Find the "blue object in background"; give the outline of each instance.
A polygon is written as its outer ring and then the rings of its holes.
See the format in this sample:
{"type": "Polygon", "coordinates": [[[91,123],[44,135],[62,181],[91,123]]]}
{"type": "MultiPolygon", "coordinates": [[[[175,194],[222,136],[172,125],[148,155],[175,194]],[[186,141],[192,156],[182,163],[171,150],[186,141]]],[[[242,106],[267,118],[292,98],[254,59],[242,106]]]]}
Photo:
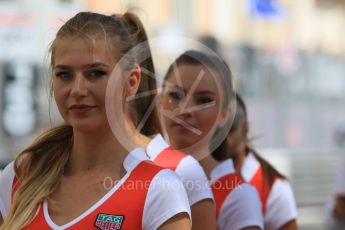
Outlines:
{"type": "Polygon", "coordinates": [[[251,15],[254,16],[272,18],[278,18],[282,17],[286,15],[286,13],[282,6],[277,3],[276,0],[250,0],[251,15]]]}

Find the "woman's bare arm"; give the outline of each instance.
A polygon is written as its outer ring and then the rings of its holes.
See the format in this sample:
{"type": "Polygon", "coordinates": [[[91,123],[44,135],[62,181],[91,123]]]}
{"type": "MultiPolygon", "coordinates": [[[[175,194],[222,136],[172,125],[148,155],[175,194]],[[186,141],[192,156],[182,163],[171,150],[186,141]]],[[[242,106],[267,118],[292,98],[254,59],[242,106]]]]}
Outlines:
{"type": "Polygon", "coordinates": [[[296,220],[295,219],[290,221],[289,222],[282,226],[279,230],[296,230],[298,229],[296,220]]]}
{"type": "Polygon", "coordinates": [[[179,213],[168,220],[159,227],[158,230],[177,230],[175,229],[184,230],[191,230],[191,223],[189,217],[187,213],[179,213]]]}
{"type": "Polygon", "coordinates": [[[192,229],[195,230],[203,229],[206,230],[212,230],[216,229],[216,213],[214,204],[212,200],[210,199],[205,199],[207,200],[202,200],[199,202],[191,206],[192,222],[192,229]]]}
{"type": "Polygon", "coordinates": [[[251,226],[253,227],[247,227],[240,229],[243,230],[261,230],[261,228],[256,226],[251,226]]]}

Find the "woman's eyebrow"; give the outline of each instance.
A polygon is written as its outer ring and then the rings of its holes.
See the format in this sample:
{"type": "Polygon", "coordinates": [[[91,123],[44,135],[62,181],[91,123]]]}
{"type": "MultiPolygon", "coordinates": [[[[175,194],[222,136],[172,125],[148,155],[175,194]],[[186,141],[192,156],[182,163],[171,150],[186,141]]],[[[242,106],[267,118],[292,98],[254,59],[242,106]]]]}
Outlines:
{"type": "Polygon", "coordinates": [[[96,63],[87,64],[84,66],[88,68],[101,67],[109,67],[111,66],[105,63],[98,62],[96,63]]]}
{"type": "MultiPolygon", "coordinates": [[[[98,62],[96,63],[92,63],[84,65],[83,68],[88,68],[103,67],[109,67],[111,66],[105,63],[98,62]]],[[[57,65],[52,68],[54,69],[71,69],[72,67],[68,65],[60,64],[62,65],[57,65]]]]}
{"type": "Polygon", "coordinates": [[[58,69],[70,69],[70,67],[66,65],[57,65],[53,67],[53,70],[58,69]]]}
{"type": "Polygon", "coordinates": [[[202,95],[206,94],[207,95],[215,95],[217,94],[213,92],[208,90],[202,90],[200,91],[196,91],[195,94],[202,95]]]}

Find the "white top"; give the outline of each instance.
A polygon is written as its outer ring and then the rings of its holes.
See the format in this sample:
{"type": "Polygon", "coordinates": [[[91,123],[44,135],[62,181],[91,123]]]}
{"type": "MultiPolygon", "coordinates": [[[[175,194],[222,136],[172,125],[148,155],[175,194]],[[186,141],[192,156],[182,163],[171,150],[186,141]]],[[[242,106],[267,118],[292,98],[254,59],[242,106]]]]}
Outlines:
{"type": "MultiPolygon", "coordinates": [[[[209,185],[209,183],[205,173],[203,169],[200,165],[198,161],[192,157],[193,156],[188,155],[180,161],[176,168],[175,172],[181,179],[183,183],[187,193],[190,206],[191,206],[202,200],[207,199],[213,199],[212,191],[209,185]]],[[[154,161],[157,156],[166,148],[170,147],[159,133],[151,140],[147,147],[147,153],[150,159],[154,161]]]]}
{"type": "Polygon", "coordinates": [[[0,213],[2,217],[6,217],[7,213],[8,213],[11,201],[11,194],[13,181],[14,177],[14,173],[13,162],[10,162],[4,169],[0,174],[0,213]]]}
{"type": "MultiPolygon", "coordinates": [[[[149,230],[156,229],[169,219],[178,214],[183,212],[188,213],[189,217],[191,218],[188,200],[184,187],[177,175],[172,171],[167,169],[163,169],[154,176],[149,187],[144,207],[143,216],[143,230],[149,230]]],[[[52,229],[64,229],[69,227],[81,220],[102,204],[121,186],[128,177],[130,173],[138,164],[144,160],[149,160],[143,148],[137,148],[129,153],[123,164],[127,172],[125,176],[102,198],[77,218],[61,226],[56,225],[49,216],[47,203],[46,201],[43,206],[45,219],[52,229]]],[[[10,206],[12,185],[14,176],[13,162],[11,162],[0,175],[0,211],[2,216],[6,217],[10,206]]]]}
{"type": "MultiPolygon", "coordinates": [[[[219,215],[217,221],[218,229],[223,230],[236,230],[252,226],[256,226],[263,229],[263,222],[262,209],[260,199],[255,188],[247,183],[243,183],[233,190],[225,199],[219,212],[219,215]]],[[[212,171],[210,175],[212,183],[224,176],[230,174],[235,173],[235,171],[232,160],[229,159],[222,162],[215,167],[212,171]]]]}
{"type": "MultiPolygon", "coordinates": [[[[288,181],[283,179],[276,179],[273,184],[267,202],[266,208],[266,212],[264,217],[264,221],[265,229],[278,229],[287,223],[297,218],[297,209],[295,200],[293,192],[291,187],[288,181]]],[[[246,182],[250,182],[253,177],[259,168],[260,164],[253,154],[249,153],[245,160],[243,165],[241,169],[241,174],[246,182]]]]}

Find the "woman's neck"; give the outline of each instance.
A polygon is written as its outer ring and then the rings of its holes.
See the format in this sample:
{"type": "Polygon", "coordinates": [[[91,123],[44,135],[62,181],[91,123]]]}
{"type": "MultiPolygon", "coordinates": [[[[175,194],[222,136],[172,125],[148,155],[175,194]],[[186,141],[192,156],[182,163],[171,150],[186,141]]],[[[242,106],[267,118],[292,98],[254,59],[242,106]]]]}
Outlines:
{"type": "Polygon", "coordinates": [[[148,145],[152,139],[150,139],[154,137],[148,137],[140,133],[139,133],[135,135],[134,136],[134,142],[135,146],[139,146],[144,148],[146,150],[148,145]]]}
{"type": "Polygon", "coordinates": [[[89,172],[93,172],[116,171],[121,175],[124,169],[123,166],[123,162],[128,153],[116,139],[110,129],[108,132],[96,133],[82,133],[74,130],[73,141],[73,145],[71,155],[67,167],[66,171],[70,174],[84,173],[89,172]]]}
{"type": "Polygon", "coordinates": [[[209,155],[208,155],[202,159],[198,161],[204,170],[209,180],[210,180],[210,177],[212,170],[220,163],[214,159],[210,153],[209,155]]]}
{"type": "Polygon", "coordinates": [[[237,172],[240,172],[246,158],[247,152],[246,153],[246,148],[241,149],[237,154],[235,154],[231,157],[233,161],[234,165],[235,168],[237,172]]]}

